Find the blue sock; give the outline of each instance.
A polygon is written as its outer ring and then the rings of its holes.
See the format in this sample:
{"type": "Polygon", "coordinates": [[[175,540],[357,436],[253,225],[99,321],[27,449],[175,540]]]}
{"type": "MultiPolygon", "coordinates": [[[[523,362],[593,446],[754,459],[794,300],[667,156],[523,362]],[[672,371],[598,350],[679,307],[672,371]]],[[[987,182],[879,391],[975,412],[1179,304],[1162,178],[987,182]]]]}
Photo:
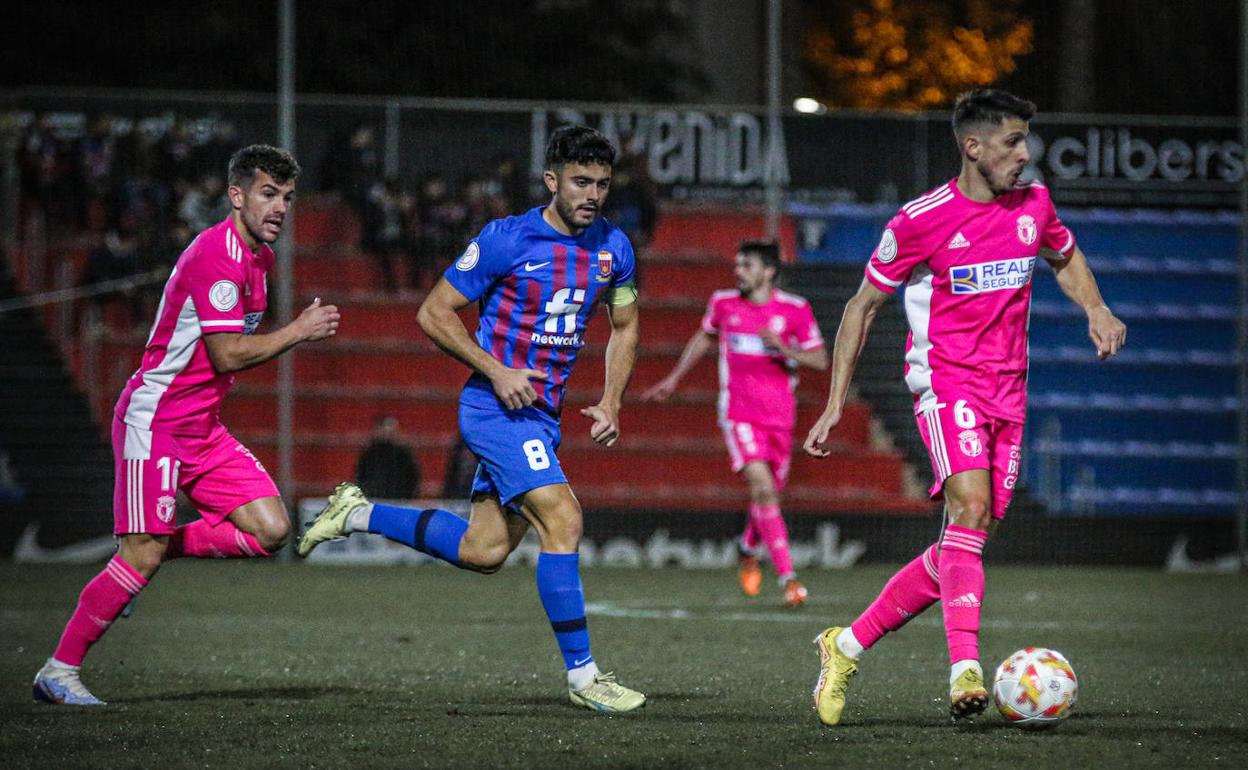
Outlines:
{"type": "Polygon", "coordinates": [[[468,522],[455,514],[439,509],[416,509],[374,504],[369,523],[369,531],[377,534],[458,566],[460,544],[468,527],[468,522]]]}
{"type": "Polygon", "coordinates": [[[540,599],[547,614],[568,670],[583,666],[593,661],[586,618],[584,595],[579,570],[579,554],[556,554],[541,552],[537,563],[536,578],[540,599]]]}

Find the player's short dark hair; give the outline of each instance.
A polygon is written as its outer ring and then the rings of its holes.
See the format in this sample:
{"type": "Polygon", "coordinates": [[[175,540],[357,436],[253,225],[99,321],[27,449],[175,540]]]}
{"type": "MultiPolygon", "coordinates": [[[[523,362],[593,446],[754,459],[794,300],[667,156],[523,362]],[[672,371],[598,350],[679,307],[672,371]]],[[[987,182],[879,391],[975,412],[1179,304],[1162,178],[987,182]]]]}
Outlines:
{"type": "Polygon", "coordinates": [[[291,153],[284,149],[264,144],[254,144],[238,149],[231,158],[228,166],[227,183],[231,186],[246,187],[253,182],[257,171],[263,171],[280,184],[294,181],[301,173],[301,168],[291,153]]]}
{"type": "Polygon", "coordinates": [[[1015,117],[1025,121],[1030,121],[1036,113],[1036,105],[1031,102],[1000,89],[982,88],[969,91],[959,96],[953,108],[952,125],[955,135],[961,137],[964,131],[973,126],[990,125],[998,125],[1008,117],[1015,117]]]}
{"type": "Polygon", "coordinates": [[[779,269],[781,262],[779,245],[776,241],[756,240],[749,240],[741,243],[738,249],[739,253],[758,257],[764,266],[779,269]]]}
{"type": "Polygon", "coordinates": [[[616,157],[616,149],[602,133],[587,126],[577,125],[562,127],[553,132],[548,141],[545,152],[545,164],[547,169],[556,170],[570,163],[588,166],[597,164],[613,168],[616,157]]]}

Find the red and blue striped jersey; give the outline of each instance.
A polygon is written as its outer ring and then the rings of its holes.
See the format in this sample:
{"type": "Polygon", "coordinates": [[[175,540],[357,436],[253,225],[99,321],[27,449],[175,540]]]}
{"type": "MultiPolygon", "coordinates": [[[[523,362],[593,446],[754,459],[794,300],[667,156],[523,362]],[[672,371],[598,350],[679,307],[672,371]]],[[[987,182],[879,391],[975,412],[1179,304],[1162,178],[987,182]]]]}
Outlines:
{"type": "MultiPolygon", "coordinates": [[[[472,240],[461,257],[444,272],[449,283],[468,299],[479,303],[479,322],[475,337],[478,344],[504,365],[514,368],[530,368],[547,373],[546,381],[532,381],[539,398],[537,405],[557,417],[560,411],[567,382],[585,338],[586,328],[610,289],[634,283],[635,259],[631,244],[622,231],[601,216],[577,237],[560,234],[543,219],[541,206],[523,214],[492,221],[472,240]]],[[[491,384],[484,376],[474,372],[465,387],[464,400],[479,406],[499,405],[491,384]]]]}

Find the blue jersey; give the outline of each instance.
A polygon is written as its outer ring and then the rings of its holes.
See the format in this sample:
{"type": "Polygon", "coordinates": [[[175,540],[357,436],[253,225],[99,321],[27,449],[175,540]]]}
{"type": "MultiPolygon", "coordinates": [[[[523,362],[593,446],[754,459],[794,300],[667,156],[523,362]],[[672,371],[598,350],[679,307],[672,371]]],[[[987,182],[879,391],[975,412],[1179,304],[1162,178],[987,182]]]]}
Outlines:
{"type": "MultiPolygon", "coordinates": [[[[547,373],[546,381],[532,381],[538,396],[537,406],[557,417],[561,409],[566,383],[585,338],[586,329],[609,289],[633,283],[636,260],[629,240],[620,229],[601,217],[576,238],[558,232],[543,219],[541,206],[522,214],[490,222],[444,275],[448,282],[467,298],[479,302],[479,322],[475,337],[478,344],[504,365],[514,368],[530,368],[547,373]]],[[[498,404],[491,383],[476,372],[467,382],[461,402],[482,406],[498,404]]]]}

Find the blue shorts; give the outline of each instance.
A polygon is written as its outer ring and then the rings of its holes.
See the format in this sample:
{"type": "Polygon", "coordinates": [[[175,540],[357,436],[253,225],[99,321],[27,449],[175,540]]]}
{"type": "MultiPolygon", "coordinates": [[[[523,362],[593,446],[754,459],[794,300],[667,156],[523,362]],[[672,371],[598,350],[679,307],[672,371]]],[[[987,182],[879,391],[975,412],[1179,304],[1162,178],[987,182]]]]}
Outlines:
{"type": "Polygon", "coordinates": [[[499,406],[482,407],[463,401],[459,406],[459,428],[464,441],[479,460],[472,486],[472,495],[485,494],[496,495],[504,505],[508,505],[527,492],[542,486],[568,482],[556,454],[561,438],[558,419],[533,406],[517,410],[506,410],[499,406]]]}

